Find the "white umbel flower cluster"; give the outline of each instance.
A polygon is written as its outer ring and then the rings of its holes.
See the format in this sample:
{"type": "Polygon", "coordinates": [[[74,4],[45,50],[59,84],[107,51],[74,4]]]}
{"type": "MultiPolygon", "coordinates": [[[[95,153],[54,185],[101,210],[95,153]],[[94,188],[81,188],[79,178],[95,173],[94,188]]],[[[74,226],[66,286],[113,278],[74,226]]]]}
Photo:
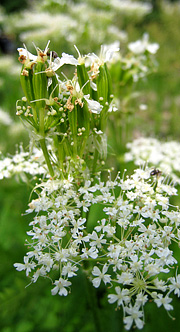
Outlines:
{"type": "Polygon", "coordinates": [[[21,145],[20,150],[21,151],[16,151],[16,154],[12,156],[8,156],[1,159],[0,162],[0,180],[5,178],[9,178],[18,174],[24,181],[25,177],[22,175],[27,175],[29,174],[34,176],[35,175],[43,175],[47,176],[47,168],[44,161],[43,152],[38,149],[34,147],[32,151],[32,153],[28,152],[25,152],[21,145]]]}
{"type": "Polygon", "coordinates": [[[176,183],[180,183],[180,143],[176,141],[169,141],[164,142],[159,140],[155,138],[140,137],[131,142],[127,144],[128,151],[125,155],[125,162],[133,161],[137,165],[143,165],[146,161],[150,165],[157,167],[165,174],[171,177],[176,183]]]}
{"type": "Polygon", "coordinates": [[[110,172],[106,182],[101,181],[101,177],[97,177],[95,181],[87,180],[76,180],[70,176],[66,179],[50,179],[38,186],[39,193],[37,198],[31,201],[27,213],[36,213],[30,224],[31,230],[26,233],[32,238],[27,242],[29,250],[24,258],[24,263],[16,263],[15,266],[18,271],[24,270],[33,283],[41,276],[51,278],[56,275],[51,293],[67,296],[70,289],[72,279],[77,273],[80,268],[84,269],[91,279],[95,288],[108,284],[108,303],[114,303],[123,310],[125,327],[128,331],[134,323],[140,330],[144,325],[144,312],[143,307],[150,298],[158,307],[163,306],[168,311],[172,309],[170,293],[180,296],[180,275],[177,275],[177,260],[171,248],[172,241],[178,246],[180,242],[180,212],[178,208],[169,204],[169,197],[176,194],[176,189],[165,183],[163,176],[150,176],[151,169],[137,169],[131,177],[120,178],[119,173],[113,181],[110,172]],[[92,214],[95,207],[97,214],[92,214]]]}

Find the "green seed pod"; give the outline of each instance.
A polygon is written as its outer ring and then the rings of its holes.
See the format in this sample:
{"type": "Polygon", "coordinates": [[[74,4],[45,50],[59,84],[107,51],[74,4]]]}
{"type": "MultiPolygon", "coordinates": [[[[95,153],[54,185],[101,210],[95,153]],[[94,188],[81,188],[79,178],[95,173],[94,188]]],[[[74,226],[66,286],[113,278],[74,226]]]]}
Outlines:
{"type": "Polygon", "coordinates": [[[101,98],[102,98],[102,100],[101,104],[105,105],[104,104],[108,101],[108,80],[105,65],[103,65],[99,67],[99,74],[98,74],[96,83],[97,85],[97,89],[98,99],[101,98]]]}
{"type": "Polygon", "coordinates": [[[23,64],[20,77],[21,85],[26,98],[27,98],[28,103],[29,103],[35,99],[34,96],[34,94],[32,82],[32,69],[24,67],[26,66],[24,65],[23,64]]]}
{"type": "Polygon", "coordinates": [[[90,93],[90,86],[89,77],[86,69],[85,64],[80,64],[82,65],[77,65],[77,71],[78,81],[81,89],[83,86],[83,92],[85,95],[90,93]]]}
{"type": "Polygon", "coordinates": [[[109,102],[113,99],[110,97],[112,94],[112,90],[113,92],[112,85],[112,81],[110,73],[106,63],[105,62],[104,67],[106,74],[108,85],[107,97],[107,101],[109,102]]]}
{"type": "Polygon", "coordinates": [[[48,95],[54,98],[54,97],[58,97],[59,93],[59,85],[58,80],[55,74],[53,76],[49,78],[50,80],[51,78],[52,82],[48,88],[48,95]],[[51,94],[52,92],[52,96],[51,94]]]}
{"type": "Polygon", "coordinates": [[[84,99],[83,107],[82,107],[79,105],[77,105],[77,119],[78,127],[82,128],[83,126],[85,129],[84,136],[89,136],[90,126],[91,113],[90,112],[88,108],[87,102],[84,99]]]}
{"type": "Polygon", "coordinates": [[[75,158],[77,155],[77,105],[75,105],[75,97],[72,97],[71,102],[72,107],[71,111],[69,108],[68,113],[68,117],[70,130],[72,134],[72,140],[71,144],[72,154],[75,158]]]}
{"type": "Polygon", "coordinates": [[[35,100],[39,100],[36,103],[36,107],[40,109],[45,107],[45,101],[40,99],[48,98],[47,87],[47,77],[45,72],[46,66],[47,65],[43,62],[38,62],[34,65],[33,70],[33,87],[35,100]]]}
{"type": "Polygon", "coordinates": [[[73,108],[72,110],[68,110],[68,117],[70,128],[71,131],[73,136],[76,136],[77,134],[77,106],[75,104],[75,97],[72,97],[71,104],[75,106],[73,108]]]}

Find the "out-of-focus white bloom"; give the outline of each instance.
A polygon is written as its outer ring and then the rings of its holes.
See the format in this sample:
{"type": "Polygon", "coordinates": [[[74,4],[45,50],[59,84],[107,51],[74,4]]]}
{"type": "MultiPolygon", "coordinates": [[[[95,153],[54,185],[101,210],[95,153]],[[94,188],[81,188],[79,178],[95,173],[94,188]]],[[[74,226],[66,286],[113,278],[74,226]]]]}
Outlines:
{"type": "Polygon", "coordinates": [[[115,55],[117,51],[118,53],[120,49],[120,42],[118,41],[115,42],[109,45],[103,45],[101,46],[100,59],[105,62],[109,62],[113,59],[114,53],[115,55]]]}
{"type": "Polygon", "coordinates": [[[115,36],[117,40],[118,38],[121,42],[121,40],[124,42],[126,42],[128,38],[128,35],[126,31],[119,30],[119,28],[114,25],[109,25],[107,28],[108,33],[109,33],[115,36]]]}
{"type": "Polygon", "coordinates": [[[179,174],[180,168],[180,146],[179,142],[173,141],[165,142],[157,140],[159,139],[151,138],[141,137],[136,139],[132,142],[127,144],[127,148],[129,149],[129,152],[125,153],[125,161],[127,162],[133,160],[136,165],[144,165],[145,162],[148,162],[149,165],[153,165],[165,174],[171,177],[175,182],[180,183],[180,178],[179,174]]]}
{"type": "Polygon", "coordinates": [[[6,73],[7,74],[11,76],[12,75],[19,76],[19,71],[20,73],[21,68],[20,64],[17,63],[17,61],[15,61],[14,57],[10,55],[1,55],[0,60],[0,72],[6,73]]]}
{"type": "Polygon", "coordinates": [[[112,44],[108,45],[101,45],[100,55],[98,57],[96,54],[92,53],[88,54],[87,57],[86,61],[87,65],[93,66],[92,65],[93,63],[94,67],[96,63],[96,66],[100,66],[107,62],[108,62],[112,61],[114,54],[114,53],[119,51],[120,49],[120,43],[117,41],[112,44]]]}
{"type": "Polygon", "coordinates": [[[128,46],[129,50],[135,54],[141,54],[147,51],[152,54],[155,54],[159,48],[159,44],[155,43],[149,43],[149,36],[146,32],[143,36],[142,40],[138,40],[134,42],[129,43],[128,46]]]}
{"type": "Polygon", "coordinates": [[[124,14],[132,16],[131,15],[143,16],[151,12],[152,8],[151,4],[147,2],[135,1],[129,0],[123,1],[125,0],[111,0],[111,5],[117,10],[118,10],[124,14]]]}
{"type": "Polygon", "coordinates": [[[0,123],[4,125],[7,125],[8,126],[12,124],[13,122],[9,114],[1,109],[0,110],[0,123]]]}
{"type": "Polygon", "coordinates": [[[140,103],[139,108],[141,111],[146,111],[147,109],[147,105],[145,104],[141,104],[140,103]]]}
{"type": "Polygon", "coordinates": [[[9,157],[5,157],[4,160],[1,156],[0,165],[0,179],[7,178],[8,178],[14,175],[19,174],[21,177],[21,174],[29,174],[33,175],[42,174],[47,175],[47,171],[44,159],[42,152],[36,148],[34,148],[31,154],[28,152],[24,152],[21,146],[20,148],[21,152],[16,152],[15,156],[9,157]]]}

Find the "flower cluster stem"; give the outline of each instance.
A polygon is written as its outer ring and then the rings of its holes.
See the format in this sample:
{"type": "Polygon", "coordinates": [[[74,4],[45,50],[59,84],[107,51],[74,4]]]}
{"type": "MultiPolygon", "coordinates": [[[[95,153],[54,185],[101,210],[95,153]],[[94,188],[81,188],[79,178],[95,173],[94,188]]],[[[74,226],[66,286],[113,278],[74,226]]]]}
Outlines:
{"type": "Polygon", "coordinates": [[[43,153],[48,169],[51,176],[52,178],[54,175],[54,171],[52,165],[50,161],[50,159],[46,144],[45,139],[41,139],[40,142],[40,143],[43,153]]]}
{"type": "Polygon", "coordinates": [[[97,332],[102,332],[102,327],[100,322],[100,318],[98,305],[97,300],[97,295],[95,290],[91,283],[88,279],[89,278],[85,277],[86,281],[86,286],[88,298],[89,304],[93,315],[95,330],[97,332]]]}
{"type": "Polygon", "coordinates": [[[96,171],[97,163],[99,153],[98,155],[98,153],[97,148],[95,151],[93,163],[93,171],[92,169],[93,175],[96,171]]]}

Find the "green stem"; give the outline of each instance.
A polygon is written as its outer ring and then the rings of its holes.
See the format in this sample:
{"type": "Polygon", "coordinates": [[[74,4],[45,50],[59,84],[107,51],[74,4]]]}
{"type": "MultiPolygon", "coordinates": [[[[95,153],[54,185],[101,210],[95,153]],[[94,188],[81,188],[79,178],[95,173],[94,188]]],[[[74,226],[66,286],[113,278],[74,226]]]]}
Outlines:
{"type": "Polygon", "coordinates": [[[93,165],[92,173],[94,174],[95,173],[97,164],[98,156],[99,153],[98,152],[96,148],[94,156],[93,165]]]}
{"type": "Polygon", "coordinates": [[[91,283],[85,275],[86,282],[86,286],[88,298],[89,303],[93,316],[95,328],[96,332],[102,332],[102,327],[100,321],[99,310],[97,300],[97,294],[95,289],[92,285],[91,283]]]}
{"type": "Polygon", "coordinates": [[[85,148],[87,141],[87,137],[83,137],[83,141],[79,147],[79,157],[82,158],[84,153],[85,148]]]}
{"type": "Polygon", "coordinates": [[[49,155],[46,145],[45,139],[41,139],[40,141],[41,149],[42,149],[45,160],[50,174],[52,178],[54,175],[54,171],[50,161],[49,155]]]}
{"type": "Polygon", "coordinates": [[[32,106],[33,117],[34,121],[36,124],[37,126],[37,113],[35,108],[33,107],[32,106]]]}
{"type": "MultiPolygon", "coordinates": [[[[39,140],[41,147],[49,172],[52,178],[54,175],[54,171],[51,164],[49,154],[46,145],[45,138],[43,138],[39,140]]],[[[44,131],[44,114],[45,110],[46,109],[42,108],[40,109],[39,110],[39,134],[43,137],[45,136],[44,131]]]]}
{"type": "Polygon", "coordinates": [[[41,136],[44,136],[44,109],[42,108],[40,109],[39,110],[39,132],[41,136]]]}

